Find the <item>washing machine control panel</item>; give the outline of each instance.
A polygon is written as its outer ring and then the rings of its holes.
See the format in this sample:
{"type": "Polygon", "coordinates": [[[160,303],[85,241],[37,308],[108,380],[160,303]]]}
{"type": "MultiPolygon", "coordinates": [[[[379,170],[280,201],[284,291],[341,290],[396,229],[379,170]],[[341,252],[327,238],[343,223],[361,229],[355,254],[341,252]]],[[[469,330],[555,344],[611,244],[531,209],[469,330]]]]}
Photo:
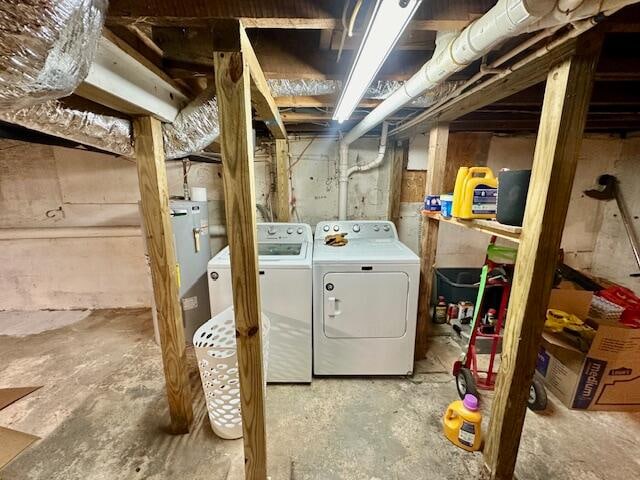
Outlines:
{"type": "Polygon", "coordinates": [[[376,221],[364,220],[362,221],[331,221],[319,222],[316,226],[315,236],[316,240],[323,238],[330,234],[343,233],[348,233],[347,238],[352,239],[398,239],[397,231],[394,224],[388,221],[376,221]]]}
{"type": "Polygon", "coordinates": [[[312,233],[310,225],[299,223],[259,223],[257,226],[257,238],[258,242],[278,241],[312,242],[312,233]]]}

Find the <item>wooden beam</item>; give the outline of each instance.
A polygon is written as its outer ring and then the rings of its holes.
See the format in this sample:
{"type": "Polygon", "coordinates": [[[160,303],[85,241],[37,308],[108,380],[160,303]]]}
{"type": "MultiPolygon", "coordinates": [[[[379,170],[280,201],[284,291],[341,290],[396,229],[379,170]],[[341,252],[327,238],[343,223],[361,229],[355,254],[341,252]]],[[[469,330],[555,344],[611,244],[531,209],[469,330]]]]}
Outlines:
{"type": "MultiPolygon", "coordinates": [[[[225,18],[238,18],[248,28],[273,29],[311,29],[332,30],[342,28],[341,16],[344,5],[343,0],[324,0],[320,2],[312,0],[272,0],[268,2],[257,0],[232,1],[188,0],[157,0],[153,2],[142,2],[138,0],[110,0],[107,24],[127,25],[131,23],[168,26],[205,26],[214,21],[225,18]]],[[[454,2],[443,0],[432,0],[422,4],[410,25],[409,29],[440,30],[458,30],[463,28],[493,5],[492,0],[461,0],[454,2]]]]}
{"type": "Polygon", "coordinates": [[[240,21],[235,19],[218,20],[211,29],[162,29],[158,32],[154,32],[154,39],[168,56],[173,52],[182,59],[187,59],[213,67],[213,61],[214,51],[221,52],[243,52],[243,59],[247,64],[251,81],[251,100],[256,110],[274,137],[282,139],[286,138],[286,131],[278,110],[257,57],[240,21]]]}
{"type": "MultiPolygon", "coordinates": [[[[421,265],[415,347],[415,355],[416,361],[425,357],[431,320],[430,306],[433,284],[433,267],[436,259],[439,224],[424,218],[422,224],[420,251],[421,265]]],[[[442,193],[446,190],[445,179],[445,173],[449,133],[449,125],[445,123],[438,123],[431,128],[429,138],[427,174],[425,189],[425,195],[442,193]]]]}
{"type": "Polygon", "coordinates": [[[435,120],[450,122],[459,118],[466,114],[491,104],[532,86],[544,80],[549,68],[575,53],[577,39],[573,38],[541,55],[533,56],[520,62],[509,69],[448,100],[439,103],[412,119],[401,124],[389,133],[398,138],[406,138],[426,131],[435,120]]]}
{"type": "MultiPolygon", "coordinates": [[[[255,53],[266,78],[325,79],[343,79],[352,64],[354,51],[345,52],[340,61],[336,63],[336,52],[318,50],[316,37],[281,30],[256,32],[252,37],[255,53]]],[[[191,70],[196,74],[211,74],[213,65],[212,52],[208,47],[212,41],[219,42],[224,40],[224,36],[215,34],[221,31],[221,25],[236,20],[219,20],[213,26],[197,28],[153,27],[153,41],[164,51],[164,61],[167,68],[181,67],[183,76],[185,71],[191,70]]],[[[413,75],[424,62],[428,55],[423,51],[398,51],[391,54],[378,74],[378,78],[398,80],[406,79],[413,75]]]]}
{"type": "Polygon", "coordinates": [[[251,44],[241,24],[239,24],[241,47],[244,59],[248,64],[251,81],[251,101],[256,110],[271,133],[277,139],[287,139],[287,134],[278,109],[273,98],[265,77],[251,44]]]}
{"type": "MultiPolygon", "coordinates": [[[[333,117],[333,112],[331,111],[326,112],[314,111],[310,111],[294,112],[290,111],[281,113],[282,122],[287,123],[300,123],[311,122],[332,121],[333,117]]],[[[350,120],[359,120],[364,118],[367,114],[367,112],[356,112],[350,116],[350,120]]],[[[398,121],[401,117],[393,114],[385,119],[389,121],[398,121]]],[[[263,120],[263,117],[256,117],[256,120],[263,120]]]]}
{"type": "Polygon", "coordinates": [[[149,254],[154,295],[157,312],[159,333],[172,429],[176,433],[187,433],[193,418],[186,354],[184,329],[179,297],[177,264],[169,207],[169,200],[161,125],[159,121],[150,117],[139,117],[133,121],[135,152],[147,247],[149,254]]]}
{"type": "MultiPolygon", "coordinates": [[[[284,96],[275,98],[276,105],[280,108],[312,108],[316,107],[320,108],[335,107],[339,98],[338,95],[318,95],[316,96],[284,96]]],[[[359,104],[359,107],[366,108],[374,108],[380,104],[383,100],[373,99],[369,99],[363,98],[359,104]]],[[[286,114],[282,112],[283,120],[286,114]]]]}
{"type": "Polygon", "coordinates": [[[279,222],[290,222],[290,191],[289,178],[290,174],[289,167],[289,147],[288,140],[276,139],[275,147],[276,151],[276,202],[275,211],[276,217],[279,222]]]}
{"type": "Polygon", "coordinates": [[[402,187],[403,173],[406,167],[408,159],[408,152],[409,144],[407,140],[402,142],[390,142],[392,163],[390,173],[390,182],[387,218],[395,224],[397,229],[399,228],[400,210],[402,187]]]}
{"type": "Polygon", "coordinates": [[[215,64],[215,76],[221,128],[220,142],[223,161],[223,177],[227,230],[230,252],[233,298],[235,315],[245,462],[245,478],[252,480],[266,480],[267,472],[264,384],[261,313],[256,234],[255,196],[252,137],[250,88],[250,73],[243,52],[216,52],[214,56],[215,64]]]}
{"type": "Polygon", "coordinates": [[[590,36],[581,40],[576,55],[557,64],[548,73],[541,120],[536,145],[519,251],[509,305],[502,350],[502,360],[497,382],[485,452],[485,460],[491,479],[500,480],[512,479],[527,406],[527,400],[534,371],[555,269],[579,153],[601,40],[590,36]]]}
{"type": "MultiPolygon", "coordinates": [[[[409,30],[404,31],[393,50],[415,50],[432,52],[435,48],[435,42],[436,32],[429,30],[409,30]]],[[[363,32],[356,33],[351,37],[346,37],[341,50],[357,50],[362,42],[363,32]]],[[[330,47],[333,50],[340,50],[341,38],[341,34],[333,36],[330,47]]]]}

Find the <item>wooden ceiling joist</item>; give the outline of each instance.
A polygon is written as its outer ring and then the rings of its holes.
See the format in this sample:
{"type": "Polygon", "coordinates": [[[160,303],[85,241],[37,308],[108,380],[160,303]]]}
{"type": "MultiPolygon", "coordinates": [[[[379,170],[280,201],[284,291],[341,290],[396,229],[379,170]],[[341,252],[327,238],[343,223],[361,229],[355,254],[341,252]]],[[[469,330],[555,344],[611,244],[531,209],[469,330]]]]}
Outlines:
{"type": "Polygon", "coordinates": [[[546,78],[546,74],[552,66],[572,55],[575,51],[577,40],[572,38],[545,53],[523,62],[519,67],[504,71],[502,74],[498,74],[443,103],[438,104],[412,119],[401,124],[390,132],[390,135],[400,138],[405,138],[428,130],[430,125],[437,120],[448,122],[455,120],[469,113],[501,100],[541,82],[546,78]]]}
{"type": "MultiPolygon", "coordinates": [[[[107,25],[126,25],[135,23],[159,26],[206,26],[219,19],[234,18],[241,20],[245,28],[278,29],[306,29],[327,30],[342,29],[341,17],[344,4],[344,0],[325,0],[321,2],[310,0],[291,1],[287,0],[226,0],[222,1],[194,0],[159,0],[152,2],[144,2],[137,0],[111,0],[107,20],[107,25]]],[[[442,0],[424,1],[409,28],[419,30],[448,30],[461,29],[490,8],[495,2],[488,0],[468,0],[453,2],[442,0]]]]}
{"type": "MultiPolygon", "coordinates": [[[[353,58],[353,51],[344,54],[338,63],[336,51],[318,49],[317,44],[307,36],[288,34],[284,32],[259,32],[251,37],[256,55],[267,78],[324,79],[343,79],[348,71],[353,58]]],[[[164,64],[172,75],[179,74],[181,78],[196,75],[211,75],[213,71],[213,57],[209,46],[214,35],[214,28],[191,28],[153,27],[153,40],[164,53],[164,64]]],[[[404,50],[393,53],[380,71],[379,78],[400,80],[409,78],[431,55],[431,51],[404,50]]]]}

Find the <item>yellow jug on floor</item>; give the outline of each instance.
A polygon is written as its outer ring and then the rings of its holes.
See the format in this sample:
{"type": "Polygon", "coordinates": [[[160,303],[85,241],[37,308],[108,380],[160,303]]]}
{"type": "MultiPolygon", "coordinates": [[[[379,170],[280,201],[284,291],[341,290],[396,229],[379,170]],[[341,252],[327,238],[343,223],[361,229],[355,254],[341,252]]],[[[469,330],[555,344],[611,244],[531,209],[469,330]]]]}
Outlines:
{"type": "Polygon", "coordinates": [[[468,393],[462,401],[458,400],[450,404],[444,416],[444,432],[446,437],[453,443],[464,450],[471,451],[476,451],[481,448],[482,440],[481,426],[482,416],[478,409],[478,398],[468,393]]]}
{"type": "Polygon", "coordinates": [[[498,181],[489,167],[462,167],[459,171],[456,180],[456,186],[454,190],[453,213],[454,217],[465,219],[481,218],[488,219],[492,219],[496,217],[497,205],[497,195],[498,181]]]}

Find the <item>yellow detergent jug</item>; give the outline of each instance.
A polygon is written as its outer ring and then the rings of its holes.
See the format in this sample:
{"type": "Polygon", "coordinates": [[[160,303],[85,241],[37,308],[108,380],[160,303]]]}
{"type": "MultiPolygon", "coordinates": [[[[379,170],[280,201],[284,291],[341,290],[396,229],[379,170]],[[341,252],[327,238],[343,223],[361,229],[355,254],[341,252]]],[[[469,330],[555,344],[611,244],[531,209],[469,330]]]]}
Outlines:
{"type": "Polygon", "coordinates": [[[459,218],[466,219],[480,218],[493,219],[496,217],[497,205],[497,195],[498,181],[489,167],[472,167],[467,169],[467,174],[462,182],[462,186],[458,195],[458,207],[455,206],[456,202],[455,191],[454,194],[454,210],[459,218]]]}
{"type": "Polygon", "coordinates": [[[482,416],[478,409],[478,399],[470,394],[466,394],[464,400],[455,401],[449,405],[444,417],[444,432],[446,437],[453,443],[463,449],[469,451],[476,451],[481,448],[482,440],[481,426],[482,416]]]}
{"type": "Polygon", "coordinates": [[[459,212],[462,201],[462,194],[465,181],[468,173],[469,167],[460,167],[457,173],[455,183],[453,196],[452,215],[454,217],[460,217],[459,212]]]}

